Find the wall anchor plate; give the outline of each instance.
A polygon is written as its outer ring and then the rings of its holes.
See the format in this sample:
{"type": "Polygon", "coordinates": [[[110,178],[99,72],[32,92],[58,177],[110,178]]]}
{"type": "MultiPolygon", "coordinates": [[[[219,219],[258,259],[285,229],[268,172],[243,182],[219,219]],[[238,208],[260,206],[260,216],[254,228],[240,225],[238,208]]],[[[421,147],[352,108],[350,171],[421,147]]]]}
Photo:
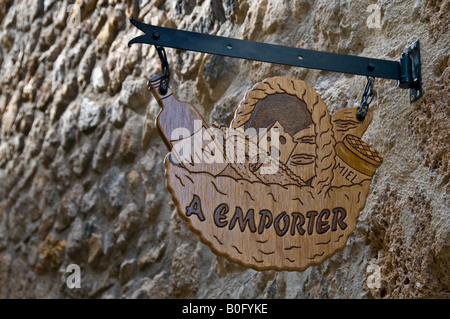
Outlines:
{"type": "Polygon", "coordinates": [[[409,98],[411,103],[422,97],[423,93],[422,85],[421,72],[420,49],[420,45],[418,40],[408,47],[402,55],[400,61],[400,73],[399,88],[409,88],[409,98]]]}

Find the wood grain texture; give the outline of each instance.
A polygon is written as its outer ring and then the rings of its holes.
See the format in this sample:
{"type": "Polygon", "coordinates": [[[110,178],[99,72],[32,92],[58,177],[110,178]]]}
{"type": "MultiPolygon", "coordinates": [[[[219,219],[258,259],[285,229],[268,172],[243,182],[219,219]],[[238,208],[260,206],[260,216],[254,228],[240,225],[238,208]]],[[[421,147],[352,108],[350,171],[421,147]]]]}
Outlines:
{"type": "Polygon", "coordinates": [[[177,128],[183,127],[187,129],[191,132],[195,133],[194,120],[201,121],[206,128],[207,125],[203,118],[191,103],[179,101],[174,95],[171,89],[169,88],[166,94],[162,94],[159,89],[161,75],[158,75],[151,78],[148,84],[153,95],[156,99],[161,109],[157,117],[156,123],[161,136],[169,150],[172,150],[174,140],[178,140],[178,138],[172,139],[172,132],[177,128]]]}
{"type": "MultiPolygon", "coordinates": [[[[325,104],[317,93],[302,81],[281,77],[265,79],[249,90],[235,112],[235,116],[229,128],[222,127],[214,133],[225,137],[228,129],[234,129],[243,134],[245,128],[277,128],[250,134],[246,146],[232,144],[236,155],[240,146],[247,155],[251,146],[267,145],[255,160],[246,155],[244,162],[237,162],[235,157],[230,157],[229,140],[214,139],[219,149],[228,150],[220,154],[225,162],[193,165],[176,165],[170,159],[170,152],[165,159],[167,185],[180,216],[186,220],[189,226],[212,251],[244,266],[260,270],[303,270],[312,265],[319,264],[344,247],[348,238],[354,231],[359,213],[364,207],[369,190],[372,176],[382,160],[378,152],[362,141],[361,137],[372,119],[371,111],[363,122],[356,121],[356,108],[342,110],[330,115],[325,104]],[[269,174],[263,172],[274,154],[278,154],[277,170],[269,174]]],[[[182,118],[172,119],[179,125],[188,126],[190,120],[202,118],[190,104],[187,113],[194,112],[182,118]]],[[[172,118],[160,116],[158,126],[163,136],[168,136],[173,123],[164,123],[172,118]]],[[[158,97],[163,109],[185,103],[158,97]]],[[[152,89],[153,94],[158,98],[157,89],[152,89]]]]}

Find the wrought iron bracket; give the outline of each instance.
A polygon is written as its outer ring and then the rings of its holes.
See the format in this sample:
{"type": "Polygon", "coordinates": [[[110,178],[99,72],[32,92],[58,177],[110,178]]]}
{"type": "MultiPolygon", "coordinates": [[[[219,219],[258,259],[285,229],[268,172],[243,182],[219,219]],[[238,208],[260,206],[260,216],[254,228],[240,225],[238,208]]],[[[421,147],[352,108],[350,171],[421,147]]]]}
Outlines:
{"type": "Polygon", "coordinates": [[[418,40],[408,47],[402,55],[400,59],[400,72],[399,87],[404,88],[409,88],[409,95],[411,103],[422,97],[423,93],[422,86],[421,72],[420,51],[420,45],[418,40]]]}
{"type": "Polygon", "coordinates": [[[397,80],[399,88],[410,89],[410,102],[413,102],[422,96],[422,91],[419,40],[414,43],[406,49],[399,61],[392,61],[318,51],[230,38],[168,28],[146,24],[130,17],[130,22],[146,34],[131,39],[128,44],[141,43],[224,56],[308,68],[380,78],[397,80]]]}

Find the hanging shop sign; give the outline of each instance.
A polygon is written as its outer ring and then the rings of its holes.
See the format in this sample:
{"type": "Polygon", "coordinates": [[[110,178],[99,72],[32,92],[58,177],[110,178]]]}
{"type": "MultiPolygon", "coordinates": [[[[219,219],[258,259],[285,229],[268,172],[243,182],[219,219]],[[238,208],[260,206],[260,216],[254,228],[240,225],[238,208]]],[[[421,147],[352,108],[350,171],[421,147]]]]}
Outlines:
{"type": "MultiPolygon", "coordinates": [[[[155,44],[162,63],[162,74],[149,79],[149,88],[161,107],[157,120],[157,127],[169,151],[164,161],[168,188],[179,214],[199,237],[212,251],[244,266],[260,270],[302,270],[322,262],[344,247],[350,235],[354,232],[360,211],[364,208],[373,176],[382,161],[381,154],[361,139],[372,120],[373,115],[369,108],[373,95],[374,76],[396,78],[402,87],[415,90],[411,100],[421,96],[420,67],[410,68],[418,59],[418,44],[398,62],[378,60],[355,57],[360,65],[368,63],[369,67],[353,67],[350,73],[366,75],[368,79],[359,107],[348,108],[329,114],[327,107],[317,92],[303,81],[284,77],[272,77],[255,84],[246,94],[238,106],[230,125],[208,125],[197,110],[189,103],[178,100],[169,86],[170,72],[164,47],[154,43],[166,38],[165,46],[199,50],[185,45],[196,36],[195,47],[206,35],[151,26],[132,20],[146,35],[134,39],[129,43],[142,42],[155,44]]],[[[212,37],[209,53],[224,55],[218,44],[228,43],[225,50],[241,47],[235,57],[247,58],[279,63],[277,56],[263,58],[246,46],[268,45],[240,40],[212,37]]],[[[304,56],[326,53],[308,52],[300,52],[304,56]]]]}

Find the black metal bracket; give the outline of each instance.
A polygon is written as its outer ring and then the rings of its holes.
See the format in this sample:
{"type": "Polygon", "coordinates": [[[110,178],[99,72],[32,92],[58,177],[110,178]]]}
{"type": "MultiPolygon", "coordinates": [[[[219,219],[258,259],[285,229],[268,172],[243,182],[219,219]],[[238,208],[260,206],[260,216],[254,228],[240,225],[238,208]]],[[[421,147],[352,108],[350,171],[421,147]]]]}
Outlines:
{"type": "Polygon", "coordinates": [[[420,46],[419,41],[416,41],[405,50],[400,59],[400,65],[401,73],[399,83],[399,87],[404,88],[409,88],[409,95],[411,103],[422,97],[423,93],[422,86],[421,72],[420,51],[420,46]]]}
{"type": "Polygon", "coordinates": [[[166,47],[251,60],[308,68],[366,76],[396,80],[400,88],[410,88],[410,102],[417,100],[422,94],[420,59],[420,50],[418,41],[411,45],[402,55],[399,62],[386,60],[332,53],[283,46],[230,38],[168,28],[146,24],[130,17],[130,22],[145,34],[132,39],[128,44],[143,43],[166,47]]]}

